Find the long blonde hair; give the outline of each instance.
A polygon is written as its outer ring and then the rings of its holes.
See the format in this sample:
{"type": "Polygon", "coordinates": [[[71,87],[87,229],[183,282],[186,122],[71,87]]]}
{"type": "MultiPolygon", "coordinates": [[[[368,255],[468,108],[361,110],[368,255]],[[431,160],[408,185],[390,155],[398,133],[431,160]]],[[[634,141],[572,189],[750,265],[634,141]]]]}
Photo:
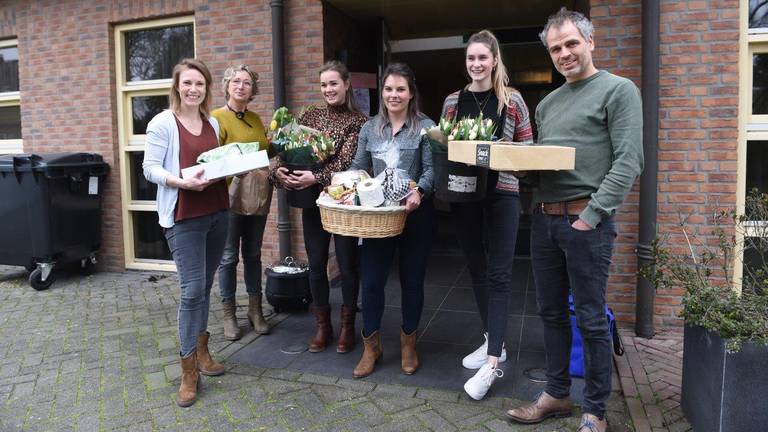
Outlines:
{"type": "Polygon", "coordinates": [[[467,50],[472,43],[480,43],[486,46],[497,60],[497,64],[492,73],[492,86],[497,97],[498,101],[497,112],[501,116],[504,108],[508,106],[510,96],[512,95],[512,90],[509,86],[509,79],[506,68],[502,60],[499,44],[497,38],[488,30],[482,30],[471,35],[467,44],[467,50]]]}

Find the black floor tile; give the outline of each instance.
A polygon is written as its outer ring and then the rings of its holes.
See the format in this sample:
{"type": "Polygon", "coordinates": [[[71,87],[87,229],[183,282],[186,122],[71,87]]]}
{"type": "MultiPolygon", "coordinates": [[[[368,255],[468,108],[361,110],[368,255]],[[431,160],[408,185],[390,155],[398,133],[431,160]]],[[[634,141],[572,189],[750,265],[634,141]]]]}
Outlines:
{"type": "Polygon", "coordinates": [[[525,350],[532,351],[539,351],[543,352],[545,350],[544,343],[544,339],[543,324],[538,316],[524,316],[522,322],[521,338],[520,347],[525,350]]]}
{"type": "Polygon", "coordinates": [[[523,310],[521,313],[528,316],[537,316],[538,314],[536,295],[535,290],[531,289],[526,293],[522,302],[523,310]]]}
{"type": "MultiPolygon", "coordinates": [[[[430,259],[425,286],[425,305],[420,322],[418,345],[421,366],[415,375],[407,376],[401,372],[399,339],[402,320],[400,305],[400,289],[396,259],[385,288],[386,304],[380,329],[384,351],[383,361],[377,366],[376,372],[364,380],[380,383],[393,383],[462,392],[465,381],[476,373],[461,366],[461,359],[483,343],[482,327],[465,262],[460,254],[434,254],[430,259]]],[[[494,383],[489,396],[512,397],[525,400],[534,398],[545,386],[528,378],[524,371],[530,370],[542,377],[545,360],[542,324],[536,313],[535,289],[528,259],[517,258],[513,270],[513,289],[505,338],[508,360],[500,365],[505,375],[494,383]]],[[[362,313],[356,316],[357,344],[353,352],[342,354],[335,353],[335,341],[322,353],[285,354],[281,349],[290,346],[306,347],[314,332],[314,316],[310,313],[294,313],[274,328],[271,334],[257,339],[231,357],[232,362],[262,367],[281,368],[293,371],[349,378],[362,353],[362,341],[359,334],[362,328],[362,313]]],[[[332,321],[336,337],[339,330],[339,316],[342,294],[338,283],[331,288],[332,321]]],[[[584,380],[573,379],[572,395],[575,401],[581,401],[584,380]]]]}

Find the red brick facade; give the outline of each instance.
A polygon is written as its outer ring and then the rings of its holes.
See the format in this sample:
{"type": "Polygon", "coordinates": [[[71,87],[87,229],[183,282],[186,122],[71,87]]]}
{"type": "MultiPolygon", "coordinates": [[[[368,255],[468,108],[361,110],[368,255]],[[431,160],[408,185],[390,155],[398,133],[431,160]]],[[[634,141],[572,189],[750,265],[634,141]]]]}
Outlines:
{"type": "MultiPolygon", "coordinates": [[[[668,236],[668,245],[685,245],[680,229],[681,217],[685,217],[688,231],[705,235],[710,232],[714,205],[734,206],[736,202],[738,103],[739,1],[702,0],[662,2],[661,11],[659,142],[658,233],[668,236]]],[[[641,77],[641,0],[592,0],[590,14],[596,28],[594,60],[597,66],[634,80],[639,86],[641,77]]],[[[619,213],[621,234],[617,242],[609,289],[609,301],[621,320],[630,321],[634,320],[636,258],[634,250],[637,240],[638,190],[636,186],[619,213]]],[[[681,326],[679,317],[681,289],[658,291],[655,305],[656,325],[661,326],[681,326]]]]}
{"type": "MultiPolygon", "coordinates": [[[[118,271],[124,269],[115,70],[114,24],[183,15],[195,15],[197,56],[206,62],[217,79],[228,64],[247,63],[260,73],[260,94],[251,105],[267,122],[273,106],[271,33],[271,13],[268,1],[171,0],[163,2],[102,0],[20,1],[5,1],[0,7],[0,38],[19,38],[22,131],[25,152],[90,151],[102,154],[112,168],[104,189],[104,240],[101,259],[106,269],[118,271]]],[[[700,233],[707,233],[712,203],[735,204],[737,139],[739,3],[735,0],[698,0],[662,3],[661,32],[659,179],[658,220],[660,233],[670,233],[673,241],[679,240],[679,214],[689,215],[688,224],[700,233]]],[[[286,0],[285,12],[286,69],[288,106],[295,107],[320,102],[316,71],[324,59],[323,6],[319,0],[286,0]]],[[[639,86],[641,75],[641,0],[592,0],[590,13],[596,28],[595,65],[634,80],[639,86]]],[[[638,193],[635,187],[618,215],[620,235],[616,245],[608,300],[622,321],[634,320],[638,193]]],[[[679,290],[659,292],[656,301],[657,325],[679,324],[679,290]]],[[[277,259],[277,205],[274,201],[263,248],[265,264],[277,259]]],[[[292,210],[292,245],[294,254],[304,256],[299,212],[292,210]]],[[[223,102],[220,89],[215,85],[216,104],[223,102]]]]}
{"type": "MultiPolygon", "coordinates": [[[[0,7],[0,38],[19,38],[22,132],[25,152],[86,151],[100,153],[112,168],[104,189],[103,244],[100,259],[106,269],[118,271],[124,269],[119,156],[115,70],[114,24],[184,15],[195,15],[196,55],[208,65],[214,76],[215,106],[224,101],[217,83],[226,65],[244,63],[250,65],[260,73],[260,93],[250,106],[268,122],[273,108],[271,29],[271,11],[268,1],[183,1],[151,2],[93,1],[67,0],[69,1],[4,2],[0,7]]],[[[290,0],[285,2],[287,94],[289,106],[301,106],[320,101],[316,83],[316,70],[323,61],[322,44],[322,4],[313,0],[290,0]]],[[[264,247],[264,263],[277,260],[276,204],[275,200],[264,247]]],[[[293,252],[301,256],[304,250],[300,227],[300,212],[292,211],[293,252]]]]}

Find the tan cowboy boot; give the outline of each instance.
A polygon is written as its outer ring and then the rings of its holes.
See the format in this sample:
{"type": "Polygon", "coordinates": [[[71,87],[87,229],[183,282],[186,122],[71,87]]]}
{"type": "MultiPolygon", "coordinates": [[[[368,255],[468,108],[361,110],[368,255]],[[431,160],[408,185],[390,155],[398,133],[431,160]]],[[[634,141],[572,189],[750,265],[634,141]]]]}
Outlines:
{"type": "Polygon", "coordinates": [[[313,307],[313,311],[315,316],[316,332],[309,346],[308,351],[314,353],[324,351],[332,339],[333,330],[331,325],[330,314],[330,306],[324,307],[313,307]]]}
{"type": "Polygon", "coordinates": [[[231,300],[233,301],[223,303],[223,309],[224,317],[223,315],[224,338],[230,341],[238,340],[242,337],[242,333],[236,318],[236,300],[231,300]]]}
{"type": "Polygon", "coordinates": [[[354,370],[353,373],[354,378],[362,378],[367,376],[374,372],[375,364],[383,357],[383,350],[381,344],[380,335],[379,331],[376,331],[367,338],[363,336],[364,351],[360,360],[354,370]]]}
{"type": "Polygon", "coordinates": [[[217,363],[211,356],[208,347],[208,342],[210,333],[206,331],[205,333],[198,335],[197,342],[197,349],[196,347],[198,369],[203,375],[210,376],[218,376],[224,374],[225,368],[221,363],[217,363]]]}
{"type": "Polygon", "coordinates": [[[419,368],[419,362],[416,350],[417,331],[415,329],[410,335],[406,334],[401,328],[400,343],[401,341],[401,369],[405,374],[410,375],[414,373],[419,368]]]}
{"type": "Polygon", "coordinates": [[[196,400],[197,390],[199,382],[199,374],[197,366],[197,361],[196,352],[194,352],[186,358],[181,358],[181,367],[182,371],[181,376],[181,383],[176,400],[179,407],[187,407],[193,405],[196,400]]]}
{"type": "Polygon", "coordinates": [[[342,306],[341,311],[341,325],[336,351],[339,353],[346,353],[352,350],[355,344],[355,323],[356,307],[352,307],[342,306]]]}
{"type": "Polygon", "coordinates": [[[543,391],[536,401],[528,405],[522,407],[511,409],[506,412],[506,417],[517,422],[527,424],[538,423],[549,417],[568,417],[572,415],[573,404],[569,396],[562,399],[556,399],[543,391]]]}
{"type": "Polygon", "coordinates": [[[576,432],[606,432],[608,429],[608,424],[606,419],[600,419],[594,415],[586,413],[584,413],[581,418],[580,425],[576,432]]]}
{"type": "Polygon", "coordinates": [[[262,296],[260,293],[255,295],[249,295],[249,301],[248,318],[250,323],[253,327],[255,332],[258,334],[267,334],[270,332],[270,328],[263,315],[262,304],[262,296]]]}

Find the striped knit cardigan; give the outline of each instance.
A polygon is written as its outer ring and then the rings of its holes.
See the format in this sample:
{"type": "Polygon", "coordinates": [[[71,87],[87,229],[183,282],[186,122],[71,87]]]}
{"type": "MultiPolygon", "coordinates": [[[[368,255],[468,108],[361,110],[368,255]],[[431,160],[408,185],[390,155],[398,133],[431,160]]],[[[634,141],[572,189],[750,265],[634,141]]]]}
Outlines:
{"type": "MultiPolygon", "coordinates": [[[[530,145],[533,141],[533,135],[528,110],[521,95],[517,90],[513,90],[508,101],[506,108],[506,117],[504,123],[504,128],[502,136],[504,141],[510,141],[530,145]]],[[[496,190],[508,192],[519,192],[519,184],[518,179],[508,172],[500,172],[498,181],[496,186],[496,190]]],[[[458,109],[458,100],[460,91],[456,91],[448,96],[444,102],[441,116],[449,120],[456,120],[458,109]]]]}

